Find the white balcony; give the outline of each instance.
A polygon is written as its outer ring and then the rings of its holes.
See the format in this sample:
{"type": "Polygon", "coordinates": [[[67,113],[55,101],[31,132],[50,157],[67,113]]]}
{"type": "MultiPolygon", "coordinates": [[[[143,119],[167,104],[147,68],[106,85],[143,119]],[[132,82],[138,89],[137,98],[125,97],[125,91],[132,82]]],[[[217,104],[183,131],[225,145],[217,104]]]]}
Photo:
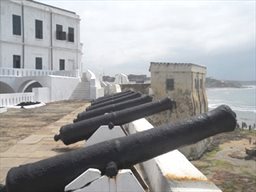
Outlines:
{"type": "Polygon", "coordinates": [[[78,70],[68,71],[63,70],[63,71],[44,70],[26,69],[7,68],[0,68],[0,76],[17,77],[37,76],[47,76],[52,75],[59,76],[74,77],[78,77],[79,75],[79,74],[78,70]]]}

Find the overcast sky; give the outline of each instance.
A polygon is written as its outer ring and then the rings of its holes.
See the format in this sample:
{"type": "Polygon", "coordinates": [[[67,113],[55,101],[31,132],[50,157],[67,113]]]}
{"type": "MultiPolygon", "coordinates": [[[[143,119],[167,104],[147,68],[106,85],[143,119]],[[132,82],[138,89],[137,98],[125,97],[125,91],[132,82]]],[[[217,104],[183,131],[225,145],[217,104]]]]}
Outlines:
{"type": "Polygon", "coordinates": [[[97,74],[113,75],[119,73],[149,74],[149,66],[151,61],[160,62],[185,62],[198,64],[207,66],[208,72],[207,76],[215,77],[219,79],[242,80],[255,80],[256,76],[255,18],[256,1],[232,1],[228,0],[224,1],[134,1],[111,1],[107,0],[103,1],[69,0],[37,0],[45,3],[74,11],[81,17],[81,41],[84,45],[83,50],[84,55],[82,61],[85,67],[91,70],[97,74]]]}

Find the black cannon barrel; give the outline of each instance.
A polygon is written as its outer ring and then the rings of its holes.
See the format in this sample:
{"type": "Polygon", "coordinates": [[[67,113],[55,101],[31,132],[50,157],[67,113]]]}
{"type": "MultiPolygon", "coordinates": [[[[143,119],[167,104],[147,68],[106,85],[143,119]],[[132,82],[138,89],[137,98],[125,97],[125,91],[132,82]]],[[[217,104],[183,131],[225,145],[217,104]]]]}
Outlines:
{"type": "Polygon", "coordinates": [[[117,98],[108,100],[104,102],[93,105],[86,108],[86,111],[93,110],[100,107],[106,106],[111,104],[123,102],[123,101],[132,99],[140,97],[143,94],[136,92],[126,95],[121,96],[117,98]]]}
{"type": "Polygon", "coordinates": [[[128,90],[130,91],[120,92],[115,94],[102,97],[97,99],[92,102],[92,105],[99,103],[104,102],[108,100],[117,98],[121,96],[128,95],[132,93],[134,93],[134,91],[128,90]]]}
{"type": "Polygon", "coordinates": [[[79,121],[84,120],[101,115],[105,114],[106,113],[112,112],[124,109],[129,107],[133,107],[141,104],[150,102],[152,101],[152,97],[145,95],[144,96],[130,100],[115,104],[109,105],[103,107],[88,111],[85,111],[78,114],[76,119],[74,119],[74,122],[78,122],[79,121]]]}
{"type": "Polygon", "coordinates": [[[175,102],[168,98],[166,98],[159,101],[151,102],[152,103],[147,103],[137,106],[110,113],[109,113],[85,120],[80,121],[75,123],[66,125],[60,128],[59,135],[55,135],[54,138],[55,141],[62,140],[64,144],[68,145],[82,140],[86,140],[90,138],[98,128],[102,125],[111,125],[109,126],[117,125],[121,125],[143,117],[151,115],[165,110],[172,109],[175,102]]]}
{"type": "Polygon", "coordinates": [[[179,122],[175,124],[169,124],[131,135],[103,142],[81,149],[47,159],[13,168],[9,170],[6,180],[6,186],[7,192],[63,192],[66,185],[89,168],[95,168],[100,170],[105,175],[108,171],[107,167],[112,161],[116,165],[118,169],[122,169],[129,168],[133,165],[150,159],[185,145],[193,144],[203,139],[214,135],[223,132],[233,131],[236,126],[236,115],[229,107],[223,105],[214,110],[182,122],[179,122]]]}
{"type": "Polygon", "coordinates": [[[103,99],[117,95],[119,95],[124,94],[130,92],[134,92],[131,90],[125,90],[127,91],[123,91],[115,93],[105,96],[100,97],[94,100],[95,101],[102,100],[103,99]]]}

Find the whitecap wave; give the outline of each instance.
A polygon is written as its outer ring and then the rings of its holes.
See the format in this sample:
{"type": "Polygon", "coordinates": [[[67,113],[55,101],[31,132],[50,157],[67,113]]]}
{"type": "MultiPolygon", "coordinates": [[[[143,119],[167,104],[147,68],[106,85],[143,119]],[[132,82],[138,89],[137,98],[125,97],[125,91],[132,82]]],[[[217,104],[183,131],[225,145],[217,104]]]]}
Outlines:
{"type": "MultiPolygon", "coordinates": [[[[243,112],[247,112],[254,113],[256,114],[256,107],[254,106],[231,106],[229,105],[230,108],[235,111],[243,112]]],[[[215,104],[208,104],[208,108],[211,109],[213,109],[221,105],[228,105],[224,103],[217,103],[215,104]]]]}

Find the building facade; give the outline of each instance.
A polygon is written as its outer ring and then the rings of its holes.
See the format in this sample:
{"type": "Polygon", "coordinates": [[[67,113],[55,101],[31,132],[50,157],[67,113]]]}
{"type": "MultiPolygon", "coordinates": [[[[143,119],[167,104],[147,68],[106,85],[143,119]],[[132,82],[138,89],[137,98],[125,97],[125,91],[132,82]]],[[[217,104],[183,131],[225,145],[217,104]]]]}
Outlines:
{"type": "Polygon", "coordinates": [[[79,16],[72,12],[32,1],[1,0],[0,5],[1,13],[0,26],[1,24],[0,33],[0,67],[3,68],[29,69],[42,70],[52,70],[56,71],[61,70],[72,71],[81,69],[81,58],[80,29],[80,21],[79,16]]]}
{"type": "MultiPolygon", "coordinates": [[[[151,62],[150,66],[151,78],[151,88],[153,92],[154,97],[158,99],[162,98],[167,96],[176,101],[176,108],[171,112],[163,112],[159,115],[153,116],[151,120],[155,125],[159,125],[170,122],[173,123],[179,120],[182,120],[198,114],[203,113],[208,111],[208,104],[205,86],[206,71],[206,67],[190,63],[171,63],[151,62]]],[[[195,159],[199,157],[203,153],[210,141],[210,139],[206,139],[194,145],[180,149],[187,157],[191,159],[195,159]]]]}
{"type": "Polygon", "coordinates": [[[65,99],[69,98],[79,82],[81,81],[82,69],[81,59],[82,53],[82,45],[80,42],[80,17],[74,12],[51,6],[31,0],[1,0],[0,3],[0,94],[31,92],[33,88],[44,87],[49,89],[49,101],[65,99]],[[58,90],[60,93],[55,92],[58,90]]]}

